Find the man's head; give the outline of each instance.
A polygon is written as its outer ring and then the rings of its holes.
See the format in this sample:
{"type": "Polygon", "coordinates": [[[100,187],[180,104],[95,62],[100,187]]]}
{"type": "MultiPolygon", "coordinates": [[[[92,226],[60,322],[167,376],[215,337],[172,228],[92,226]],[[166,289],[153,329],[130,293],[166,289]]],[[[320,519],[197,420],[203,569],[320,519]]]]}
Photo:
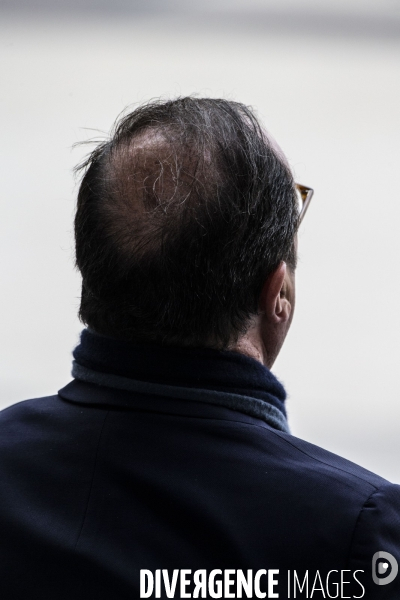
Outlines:
{"type": "Polygon", "coordinates": [[[293,178],[281,151],[262,129],[251,110],[242,104],[218,99],[200,99],[189,97],[166,102],[155,102],[139,107],[118,122],[110,140],[97,147],[81,167],[86,169],[80,188],[75,222],[76,262],[83,276],[80,319],[98,333],[125,340],[187,346],[206,346],[223,349],[235,347],[256,325],[264,331],[263,335],[281,338],[279,349],[291,320],[292,309],[284,322],[270,323],[272,304],[278,309],[279,300],[287,297],[292,308],[294,298],[293,277],[285,274],[285,262],[290,274],[294,273],[296,259],[295,238],[298,217],[293,178]]]}

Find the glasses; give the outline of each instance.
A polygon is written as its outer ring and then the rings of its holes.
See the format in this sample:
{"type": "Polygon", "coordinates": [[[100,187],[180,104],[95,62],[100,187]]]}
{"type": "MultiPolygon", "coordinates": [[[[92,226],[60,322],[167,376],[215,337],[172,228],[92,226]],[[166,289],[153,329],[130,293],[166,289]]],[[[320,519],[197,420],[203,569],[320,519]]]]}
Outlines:
{"type": "Polygon", "coordinates": [[[299,217],[298,224],[299,226],[303,219],[309,205],[312,197],[314,193],[314,190],[306,186],[296,183],[295,186],[297,202],[298,202],[298,211],[299,217]]]}

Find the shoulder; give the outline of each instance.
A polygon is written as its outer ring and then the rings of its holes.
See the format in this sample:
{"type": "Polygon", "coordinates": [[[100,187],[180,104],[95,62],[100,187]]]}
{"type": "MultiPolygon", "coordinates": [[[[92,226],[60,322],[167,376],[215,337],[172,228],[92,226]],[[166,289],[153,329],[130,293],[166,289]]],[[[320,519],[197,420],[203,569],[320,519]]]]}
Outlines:
{"type": "Polygon", "coordinates": [[[69,442],[73,439],[90,437],[91,432],[96,433],[104,418],[105,411],[93,407],[90,420],[81,406],[63,401],[58,394],[55,395],[25,400],[14,404],[0,411],[0,439],[1,459],[13,455],[20,454],[26,456],[29,461],[30,452],[40,449],[43,444],[55,444],[60,447],[64,444],[69,449],[69,442]]]}
{"type": "Polygon", "coordinates": [[[369,506],[371,502],[381,506],[387,505],[387,514],[393,525],[400,531],[400,486],[392,483],[380,476],[340,456],[294,436],[268,428],[257,427],[260,433],[255,435],[254,443],[259,453],[258,459],[262,458],[264,465],[269,468],[269,472],[276,486],[292,498],[294,506],[298,502],[302,507],[307,506],[311,514],[319,515],[325,519],[329,516],[356,522],[364,508],[369,506]]]}
{"type": "Polygon", "coordinates": [[[83,412],[81,406],[63,400],[59,393],[47,396],[27,399],[10,405],[0,411],[0,426],[10,422],[23,421],[29,421],[33,423],[38,419],[42,424],[49,420],[60,418],[65,420],[69,415],[73,417],[83,412]]]}
{"type": "MultiPolygon", "coordinates": [[[[309,557],[310,549],[315,547],[319,553],[323,547],[324,556],[331,558],[340,555],[341,567],[352,571],[361,570],[365,573],[364,581],[371,600],[376,597],[376,589],[381,589],[372,580],[373,558],[376,552],[383,551],[391,554],[400,565],[400,486],[389,482],[378,475],[346,459],[308,442],[282,432],[264,428],[264,433],[260,433],[260,448],[264,438],[264,466],[268,468],[268,487],[265,491],[265,497],[271,498],[271,486],[276,497],[275,505],[286,506],[285,521],[290,523],[291,537],[295,539],[297,548],[303,548],[304,556],[309,557]]],[[[390,584],[394,594],[388,597],[400,597],[400,576],[390,584]]],[[[324,564],[324,558],[319,554],[315,564],[324,564]]],[[[298,563],[300,559],[297,554],[294,560],[298,563]]],[[[336,558],[331,561],[335,565],[336,558]]]]}
{"type": "Polygon", "coordinates": [[[302,469],[312,477],[323,477],[333,482],[346,482],[346,485],[360,487],[370,493],[388,483],[384,478],[343,457],[295,436],[277,432],[276,437],[279,437],[279,445],[282,452],[291,457],[297,467],[301,466],[302,469]]]}

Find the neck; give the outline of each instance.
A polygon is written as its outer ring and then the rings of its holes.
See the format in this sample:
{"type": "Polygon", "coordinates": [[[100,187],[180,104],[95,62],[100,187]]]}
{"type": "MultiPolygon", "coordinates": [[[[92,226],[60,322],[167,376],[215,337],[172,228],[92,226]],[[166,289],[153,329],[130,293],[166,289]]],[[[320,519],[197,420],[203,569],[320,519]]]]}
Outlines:
{"type": "Polygon", "coordinates": [[[263,365],[269,367],[267,357],[264,346],[261,340],[245,335],[239,339],[235,346],[231,348],[234,351],[244,355],[248,357],[258,361],[263,365]]]}
{"type": "Polygon", "coordinates": [[[243,336],[240,337],[237,342],[228,349],[244,355],[257,361],[270,370],[274,362],[274,358],[268,350],[266,345],[264,342],[262,334],[262,324],[260,315],[257,315],[254,319],[251,325],[243,336]]]}

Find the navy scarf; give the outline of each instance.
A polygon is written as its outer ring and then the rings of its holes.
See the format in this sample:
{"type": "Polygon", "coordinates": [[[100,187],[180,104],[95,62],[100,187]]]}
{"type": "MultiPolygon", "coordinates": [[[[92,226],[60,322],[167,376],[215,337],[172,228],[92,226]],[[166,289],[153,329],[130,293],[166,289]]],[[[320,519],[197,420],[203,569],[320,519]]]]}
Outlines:
{"type": "Polygon", "coordinates": [[[263,420],[278,430],[289,432],[284,404],[286,396],[283,386],[269,370],[257,361],[236,352],[199,348],[187,348],[125,342],[99,335],[90,330],[86,329],[82,331],[80,343],[73,352],[74,360],[72,374],[76,379],[112,388],[127,390],[138,393],[178,398],[221,405],[263,420]]]}

